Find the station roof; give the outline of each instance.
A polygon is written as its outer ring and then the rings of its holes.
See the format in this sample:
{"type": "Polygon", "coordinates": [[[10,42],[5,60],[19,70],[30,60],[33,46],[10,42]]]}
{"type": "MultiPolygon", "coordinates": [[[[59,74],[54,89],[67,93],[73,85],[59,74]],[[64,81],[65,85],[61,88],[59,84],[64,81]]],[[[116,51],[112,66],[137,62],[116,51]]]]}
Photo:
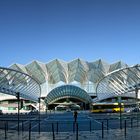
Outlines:
{"type": "Polygon", "coordinates": [[[9,67],[11,68],[25,73],[32,76],[35,79],[41,84],[48,82],[48,84],[55,84],[61,81],[67,84],[68,84],[75,81],[80,83],[82,84],[87,82],[98,83],[99,80],[107,74],[117,69],[118,69],[126,67],[128,65],[121,61],[116,62],[112,64],[110,64],[101,59],[91,62],[86,61],[79,58],[66,63],[65,61],[59,59],[55,59],[49,62],[45,63],[37,61],[36,60],[26,65],[17,64],[13,64],[9,67]]]}
{"type": "Polygon", "coordinates": [[[84,101],[82,102],[91,103],[92,101],[92,100],[90,96],[89,96],[87,92],[80,88],[76,86],[72,85],[64,85],[59,87],[58,87],[52,90],[47,96],[45,100],[47,104],[51,104],[60,99],[65,98],[74,98],[84,101]]]}
{"type": "Polygon", "coordinates": [[[101,79],[100,80],[97,85],[96,90],[98,100],[102,100],[108,98],[116,96],[121,96],[125,94],[132,94],[139,90],[140,88],[140,65],[134,65],[134,66],[123,68],[122,68],[115,70],[114,71],[109,73],[101,79]]]}
{"type": "Polygon", "coordinates": [[[37,81],[29,75],[25,73],[24,74],[25,70],[23,68],[22,71],[15,70],[8,68],[0,67],[0,93],[2,93],[10,95],[17,96],[17,93],[21,94],[20,95],[20,97],[30,100],[34,101],[38,101],[39,96],[40,98],[41,91],[40,86],[38,82],[39,81],[37,81]]]}

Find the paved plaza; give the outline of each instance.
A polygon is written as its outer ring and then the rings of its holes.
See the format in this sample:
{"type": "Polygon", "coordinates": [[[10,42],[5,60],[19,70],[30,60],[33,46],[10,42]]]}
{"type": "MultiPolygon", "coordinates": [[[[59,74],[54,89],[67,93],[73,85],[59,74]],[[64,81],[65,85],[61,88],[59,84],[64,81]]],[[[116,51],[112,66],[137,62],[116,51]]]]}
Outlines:
{"type": "MultiPolygon", "coordinates": [[[[87,140],[102,140],[100,139],[109,140],[139,140],[140,138],[140,128],[136,128],[130,129],[131,128],[127,129],[126,135],[125,137],[124,130],[125,129],[119,130],[121,129],[111,130],[105,130],[104,133],[104,137],[102,137],[102,132],[101,130],[91,131],[92,132],[86,131],[81,131],[78,133],[78,137],[77,138],[76,133],[70,132],[59,132],[57,135],[55,132],[55,136],[54,140],[87,140]]],[[[29,137],[29,133],[27,132],[21,132],[20,131],[19,136],[17,131],[8,131],[7,134],[7,140],[40,140],[53,140],[53,134],[50,132],[41,132],[40,134],[36,132],[32,132],[31,135],[30,139],[29,137]]],[[[4,131],[1,130],[0,133],[0,140],[4,140],[5,139],[5,135],[4,131]]]]}
{"type": "MultiPolygon", "coordinates": [[[[79,112],[78,114],[78,118],[77,122],[78,126],[77,130],[77,126],[74,122],[73,124],[73,116],[72,112],[50,112],[52,113],[45,114],[41,114],[40,127],[40,132],[39,129],[38,117],[37,115],[33,115],[29,116],[28,115],[22,116],[20,116],[20,122],[19,124],[20,130],[18,134],[17,127],[17,121],[11,121],[17,118],[16,117],[8,116],[1,116],[0,119],[1,124],[0,135],[0,140],[54,140],[98,140],[102,139],[107,140],[127,140],[125,139],[132,140],[136,140],[140,139],[140,129],[139,120],[134,119],[134,114],[126,114],[128,115],[123,114],[122,123],[122,129],[120,129],[120,125],[119,114],[92,114],[88,112],[79,112]],[[7,121],[4,121],[4,119],[10,120],[8,123],[8,128],[5,129],[5,125],[1,126],[7,121]],[[133,124],[130,123],[132,123],[130,117],[132,117],[133,115],[133,124]],[[24,126],[22,126],[22,122],[26,119],[26,121],[24,121],[24,126]],[[124,123],[126,119],[126,129],[124,123]],[[109,121],[109,123],[106,122],[107,118],[109,121]],[[30,127],[29,122],[31,122],[31,126],[30,127]],[[54,128],[53,130],[52,128],[52,123],[54,128]],[[102,123],[103,125],[103,130],[102,127],[102,123]],[[28,128],[31,127],[31,129],[28,128]]],[[[139,117],[138,114],[137,117],[139,117]]]]}

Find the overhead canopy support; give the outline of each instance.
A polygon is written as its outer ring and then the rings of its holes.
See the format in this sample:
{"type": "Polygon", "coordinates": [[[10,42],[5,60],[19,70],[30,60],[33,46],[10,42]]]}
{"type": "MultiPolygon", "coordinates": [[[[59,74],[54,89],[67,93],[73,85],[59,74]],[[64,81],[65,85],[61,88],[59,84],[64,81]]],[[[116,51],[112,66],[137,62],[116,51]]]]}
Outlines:
{"type": "Polygon", "coordinates": [[[102,100],[108,98],[116,96],[121,96],[127,94],[129,94],[133,92],[135,93],[136,88],[139,89],[140,87],[140,65],[135,65],[135,66],[124,68],[114,71],[108,74],[101,79],[98,83],[96,89],[97,96],[98,100],[102,100]]]}
{"type": "Polygon", "coordinates": [[[40,84],[34,79],[29,75],[19,71],[8,68],[6,68],[0,67],[0,92],[6,94],[16,96],[18,92],[19,94],[20,92],[20,97],[30,100],[35,101],[37,102],[39,97],[40,97],[41,93],[41,91],[40,84]]]}
{"type": "Polygon", "coordinates": [[[60,99],[67,98],[75,98],[87,103],[91,103],[92,101],[91,97],[90,97],[86,91],[76,86],[72,85],[62,85],[64,86],[60,86],[52,90],[47,96],[45,100],[46,100],[47,104],[52,104],[56,101],[60,99]]]}

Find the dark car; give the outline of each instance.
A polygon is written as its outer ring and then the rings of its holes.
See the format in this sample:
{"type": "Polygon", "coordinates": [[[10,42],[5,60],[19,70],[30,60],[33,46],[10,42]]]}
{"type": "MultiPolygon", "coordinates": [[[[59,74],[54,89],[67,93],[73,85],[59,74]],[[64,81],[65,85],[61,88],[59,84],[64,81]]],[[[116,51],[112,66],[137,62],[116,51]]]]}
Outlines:
{"type": "Polygon", "coordinates": [[[32,115],[37,115],[39,113],[38,110],[33,110],[28,113],[32,115]]]}
{"type": "Polygon", "coordinates": [[[131,113],[129,112],[140,112],[140,108],[136,107],[137,108],[132,108],[125,112],[131,113]]]}
{"type": "Polygon", "coordinates": [[[135,108],[131,111],[134,112],[139,112],[140,110],[139,108],[135,108]]]}

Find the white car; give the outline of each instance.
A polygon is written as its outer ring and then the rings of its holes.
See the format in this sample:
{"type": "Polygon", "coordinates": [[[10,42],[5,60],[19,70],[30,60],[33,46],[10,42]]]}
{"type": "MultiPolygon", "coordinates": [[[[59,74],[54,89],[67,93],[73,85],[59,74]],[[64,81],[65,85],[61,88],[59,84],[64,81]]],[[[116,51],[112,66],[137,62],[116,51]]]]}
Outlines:
{"type": "Polygon", "coordinates": [[[68,112],[70,112],[72,110],[69,108],[65,110],[68,112]]]}

